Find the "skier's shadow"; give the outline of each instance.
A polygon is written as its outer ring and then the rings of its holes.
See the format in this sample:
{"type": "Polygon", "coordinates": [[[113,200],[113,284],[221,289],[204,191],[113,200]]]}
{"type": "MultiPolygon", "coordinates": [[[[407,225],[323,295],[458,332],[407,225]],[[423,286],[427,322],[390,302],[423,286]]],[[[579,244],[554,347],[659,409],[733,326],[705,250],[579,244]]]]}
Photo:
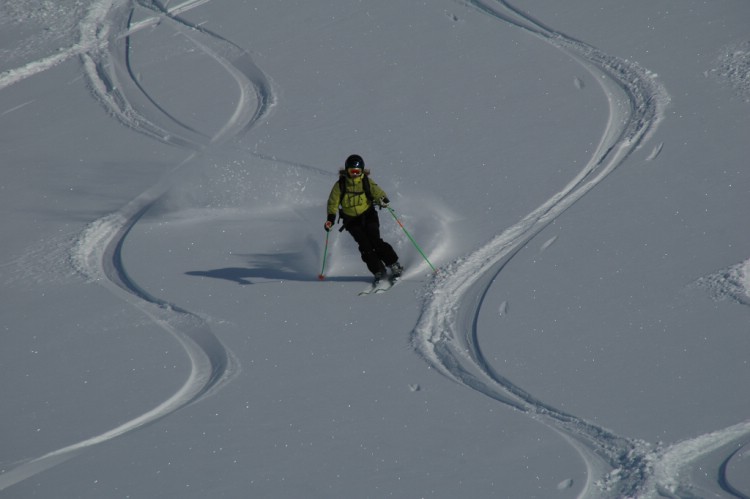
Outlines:
{"type": "MultiPolygon", "coordinates": [[[[318,274],[310,274],[308,262],[305,262],[305,254],[301,253],[286,253],[237,255],[247,260],[247,267],[228,267],[202,271],[198,270],[185,272],[186,275],[219,279],[235,282],[240,285],[251,285],[269,281],[301,281],[306,282],[318,280],[318,274]]],[[[353,281],[370,281],[366,278],[354,276],[327,276],[325,280],[342,282],[353,281]]]]}
{"type": "Polygon", "coordinates": [[[231,281],[241,285],[246,285],[257,284],[250,279],[279,280],[312,280],[311,278],[303,277],[297,274],[291,272],[279,271],[267,268],[226,267],[217,269],[202,271],[189,271],[185,273],[186,275],[202,277],[206,277],[231,281]]]}

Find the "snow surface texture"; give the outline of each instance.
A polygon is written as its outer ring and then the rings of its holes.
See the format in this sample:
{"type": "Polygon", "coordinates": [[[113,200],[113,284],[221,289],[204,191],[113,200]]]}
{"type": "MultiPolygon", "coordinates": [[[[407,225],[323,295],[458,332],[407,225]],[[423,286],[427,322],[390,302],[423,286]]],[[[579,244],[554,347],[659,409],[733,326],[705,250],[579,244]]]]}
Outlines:
{"type": "Polygon", "coordinates": [[[750,240],[743,227],[750,197],[747,167],[748,42],[740,38],[750,12],[740,1],[718,7],[674,2],[657,13],[648,2],[627,6],[580,1],[561,11],[536,1],[522,9],[504,0],[405,6],[401,3],[251,6],[247,2],[112,0],[55,2],[12,0],[1,5],[0,118],[9,145],[5,232],[19,235],[2,253],[5,334],[2,363],[8,411],[3,426],[15,429],[0,459],[0,491],[6,497],[282,497],[750,497],[750,405],[741,388],[749,382],[747,313],[750,302],[750,240]],[[354,150],[363,154],[401,217],[439,270],[436,275],[384,211],[380,222],[408,268],[402,283],[385,294],[356,298],[366,277],[348,235],[333,232],[321,283],[323,204],[340,161],[354,150]],[[693,52],[692,39],[675,48],[674,33],[702,33],[705,46],[693,52]],[[82,369],[94,392],[76,387],[78,362],[82,369]],[[602,342],[598,354],[598,369],[585,365],[595,343],[602,342]],[[55,121],[55,106],[73,125],[55,121]],[[101,201],[102,191],[120,203],[101,201]],[[551,301],[541,295],[561,289],[551,301]]]}
{"type": "Polygon", "coordinates": [[[719,67],[711,71],[721,80],[729,84],[744,98],[746,102],[750,102],[750,41],[746,40],[738,44],[734,44],[725,48],[721,54],[719,67]]]}

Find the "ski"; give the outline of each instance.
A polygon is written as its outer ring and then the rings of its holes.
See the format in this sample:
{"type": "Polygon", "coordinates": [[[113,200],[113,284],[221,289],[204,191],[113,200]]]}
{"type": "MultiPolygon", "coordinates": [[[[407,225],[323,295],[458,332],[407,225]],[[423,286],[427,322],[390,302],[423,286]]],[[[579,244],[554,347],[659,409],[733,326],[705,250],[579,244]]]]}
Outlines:
{"type": "Polygon", "coordinates": [[[391,286],[390,282],[386,278],[377,283],[373,283],[366,288],[360,291],[359,295],[362,296],[371,294],[375,294],[383,291],[391,286]]]}
{"type": "Polygon", "coordinates": [[[383,293],[389,290],[398,282],[399,278],[394,278],[390,279],[386,279],[385,285],[378,286],[375,290],[375,294],[378,294],[383,293]]]}
{"type": "Polygon", "coordinates": [[[383,293],[387,291],[395,285],[400,279],[398,278],[386,278],[388,279],[383,279],[376,284],[371,284],[366,288],[359,292],[359,296],[364,296],[372,294],[379,294],[383,293]]]}

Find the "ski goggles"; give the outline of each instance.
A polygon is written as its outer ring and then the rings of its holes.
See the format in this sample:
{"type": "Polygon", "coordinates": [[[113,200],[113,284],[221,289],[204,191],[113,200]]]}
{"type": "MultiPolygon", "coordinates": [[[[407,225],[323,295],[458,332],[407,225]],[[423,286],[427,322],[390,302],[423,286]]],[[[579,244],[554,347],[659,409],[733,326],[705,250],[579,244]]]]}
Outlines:
{"type": "Polygon", "coordinates": [[[362,171],[362,169],[360,168],[351,168],[347,170],[349,176],[354,177],[361,175],[362,171]]]}

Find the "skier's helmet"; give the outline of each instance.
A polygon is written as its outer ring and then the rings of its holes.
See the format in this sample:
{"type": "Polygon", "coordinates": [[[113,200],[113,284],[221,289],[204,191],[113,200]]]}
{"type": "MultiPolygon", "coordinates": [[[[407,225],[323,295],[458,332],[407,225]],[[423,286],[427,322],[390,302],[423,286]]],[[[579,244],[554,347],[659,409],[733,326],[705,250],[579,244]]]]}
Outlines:
{"type": "Polygon", "coordinates": [[[364,159],[360,156],[355,154],[348,157],[345,162],[345,167],[347,170],[352,169],[358,169],[363,170],[365,166],[364,159]]]}

